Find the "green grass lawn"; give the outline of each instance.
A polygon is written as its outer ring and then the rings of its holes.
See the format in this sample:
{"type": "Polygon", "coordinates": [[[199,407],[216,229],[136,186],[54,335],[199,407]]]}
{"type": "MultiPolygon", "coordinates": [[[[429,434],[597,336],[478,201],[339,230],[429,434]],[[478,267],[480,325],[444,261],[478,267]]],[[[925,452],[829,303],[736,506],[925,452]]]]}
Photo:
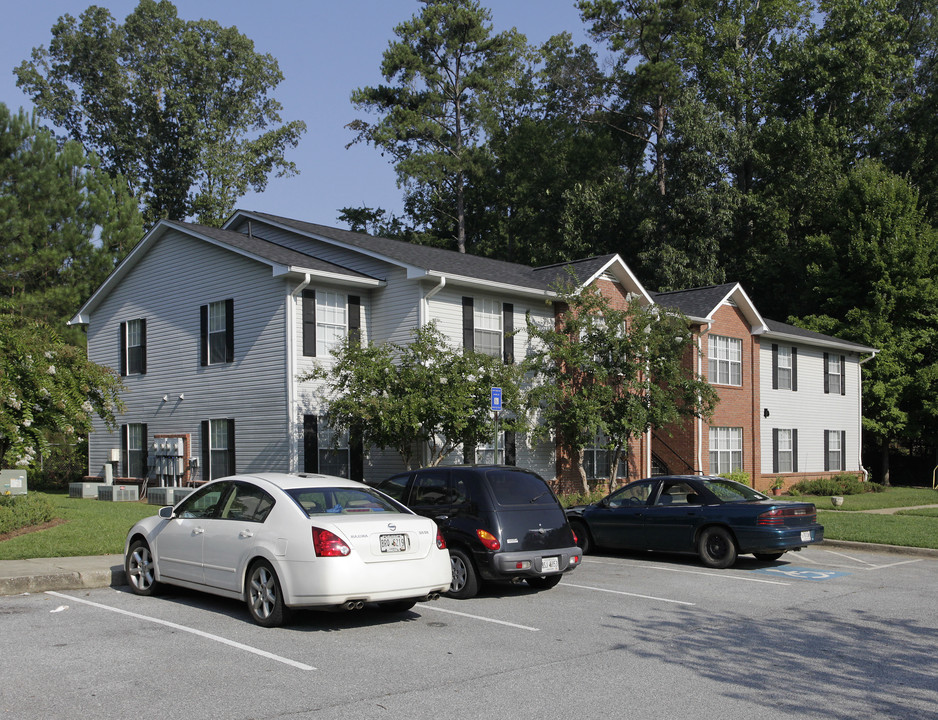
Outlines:
{"type": "Polygon", "coordinates": [[[66,521],[50,528],[22,534],[0,542],[0,560],[30,558],[79,556],[123,553],[126,535],[131,526],[141,518],[156,514],[160,508],[141,502],[110,502],[93,499],[70,498],[67,494],[43,493],[55,506],[57,516],[66,521]]]}
{"type": "Polygon", "coordinates": [[[938,550],[938,515],[926,516],[899,514],[893,515],[837,512],[830,510],[817,513],[819,521],[824,527],[825,539],[876,543],[909,547],[933,548],[938,550]]]}
{"type": "Polygon", "coordinates": [[[802,500],[814,503],[821,510],[853,511],[913,506],[918,505],[938,504],[938,490],[926,488],[894,487],[880,493],[866,493],[858,495],[844,495],[844,504],[839,508],[834,509],[829,496],[790,496],[784,495],[779,499],[790,500],[802,500]]]}

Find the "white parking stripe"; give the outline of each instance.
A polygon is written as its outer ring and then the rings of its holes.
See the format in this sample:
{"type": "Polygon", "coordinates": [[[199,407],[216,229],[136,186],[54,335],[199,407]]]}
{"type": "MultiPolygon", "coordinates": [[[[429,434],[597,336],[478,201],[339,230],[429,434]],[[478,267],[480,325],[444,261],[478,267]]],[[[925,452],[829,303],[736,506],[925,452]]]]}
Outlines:
{"type": "Polygon", "coordinates": [[[762,579],[746,576],[725,574],[707,571],[690,570],[679,568],[657,566],[641,563],[631,563],[625,562],[615,563],[592,560],[584,560],[584,562],[590,563],[611,565],[637,567],[645,569],[659,570],[669,572],[702,575],[708,577],[714,577],[749,582],[780,585],[788,585],[791,583],[762,579]]]}
{"type": "Polygon", "coordinates": [[[419,604],[416,607],[427,610],[451,614],[464,617],[507,626],[529,631],[536,632],[540,630],[537,628],[521,625],[509,622],[481,616],[473,615],[457,611],[445,609],[435,605],[419,604]]]}
{"type": "Polygon", "coordinates": [[[595,587],[580,585],[564,582],[562,587],[572,587],[582,589],[621,595],[663,602],[688,606],[695,606],[695,603],[634,593],[595,587]]]}
{"type": "Polygon", "coordinates": [[[314,667],[255,648],[215,635],[167,621],[142,615],[135,613],[52,591],[47,591],[46,594],[106,610],[138,619],[170,627],[174,629],[189,633],[267,658],[302,670],[309,671],[317,670],[314,667]]]}

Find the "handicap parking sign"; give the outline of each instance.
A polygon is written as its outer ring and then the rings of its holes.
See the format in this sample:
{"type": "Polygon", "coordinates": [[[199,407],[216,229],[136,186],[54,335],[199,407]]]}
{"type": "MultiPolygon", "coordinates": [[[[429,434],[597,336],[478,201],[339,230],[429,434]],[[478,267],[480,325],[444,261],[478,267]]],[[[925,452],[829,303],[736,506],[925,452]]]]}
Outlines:
{"type": "Polygon", "coordinates": [[[502,389],[499,387],[491,387],[491,410],[497,412],[502,411],[502,389]]]}

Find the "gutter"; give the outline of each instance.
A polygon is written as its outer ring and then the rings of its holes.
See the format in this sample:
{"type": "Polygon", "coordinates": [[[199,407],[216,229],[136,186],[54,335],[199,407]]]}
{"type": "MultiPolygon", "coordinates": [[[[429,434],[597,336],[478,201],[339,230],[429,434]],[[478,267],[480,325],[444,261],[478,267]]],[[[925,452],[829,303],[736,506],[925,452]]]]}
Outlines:
{"type": "Polygon", "coordinates": [[[286,389],[287,419],[287,425],[289,441],[289,472],[298,472],[298,443],[297,434],[293,427],[295,421],[296,385],[295,375],[296,371],[296,326],[295,319],[296,313],[295,302],[296,298],[311,282],[311,273],[305,273],[304,278],[288,295],[286,299],[285,337],[287,366],[286,389]]]}
{"type": "Polygon", "coordinates": [[[424,327],[429,321],[429,302],[432,297],[446,287],[446,276],[440,276],[438,284],[429,290],[422,300],[420,306],[420,316],[418,319],[418,327],[424,327]]]}

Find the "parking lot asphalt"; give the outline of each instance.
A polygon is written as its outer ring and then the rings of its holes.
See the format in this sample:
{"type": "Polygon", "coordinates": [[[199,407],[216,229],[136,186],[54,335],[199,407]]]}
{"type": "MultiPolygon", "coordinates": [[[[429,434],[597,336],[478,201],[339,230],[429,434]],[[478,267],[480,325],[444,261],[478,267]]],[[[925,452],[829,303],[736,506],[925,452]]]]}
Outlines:
{"type": "MultiPolygon", "coordinates": [[[[121,586],[126,584],[122,555],[25,559],[0,561],[0,596],[4,596],[51,591],[72,590],[121,586]]],[[[938,550],[831,540],[825,540],[819,545],[829,547],[851,548],[899,555],[938,558],[938,550]]]]}

